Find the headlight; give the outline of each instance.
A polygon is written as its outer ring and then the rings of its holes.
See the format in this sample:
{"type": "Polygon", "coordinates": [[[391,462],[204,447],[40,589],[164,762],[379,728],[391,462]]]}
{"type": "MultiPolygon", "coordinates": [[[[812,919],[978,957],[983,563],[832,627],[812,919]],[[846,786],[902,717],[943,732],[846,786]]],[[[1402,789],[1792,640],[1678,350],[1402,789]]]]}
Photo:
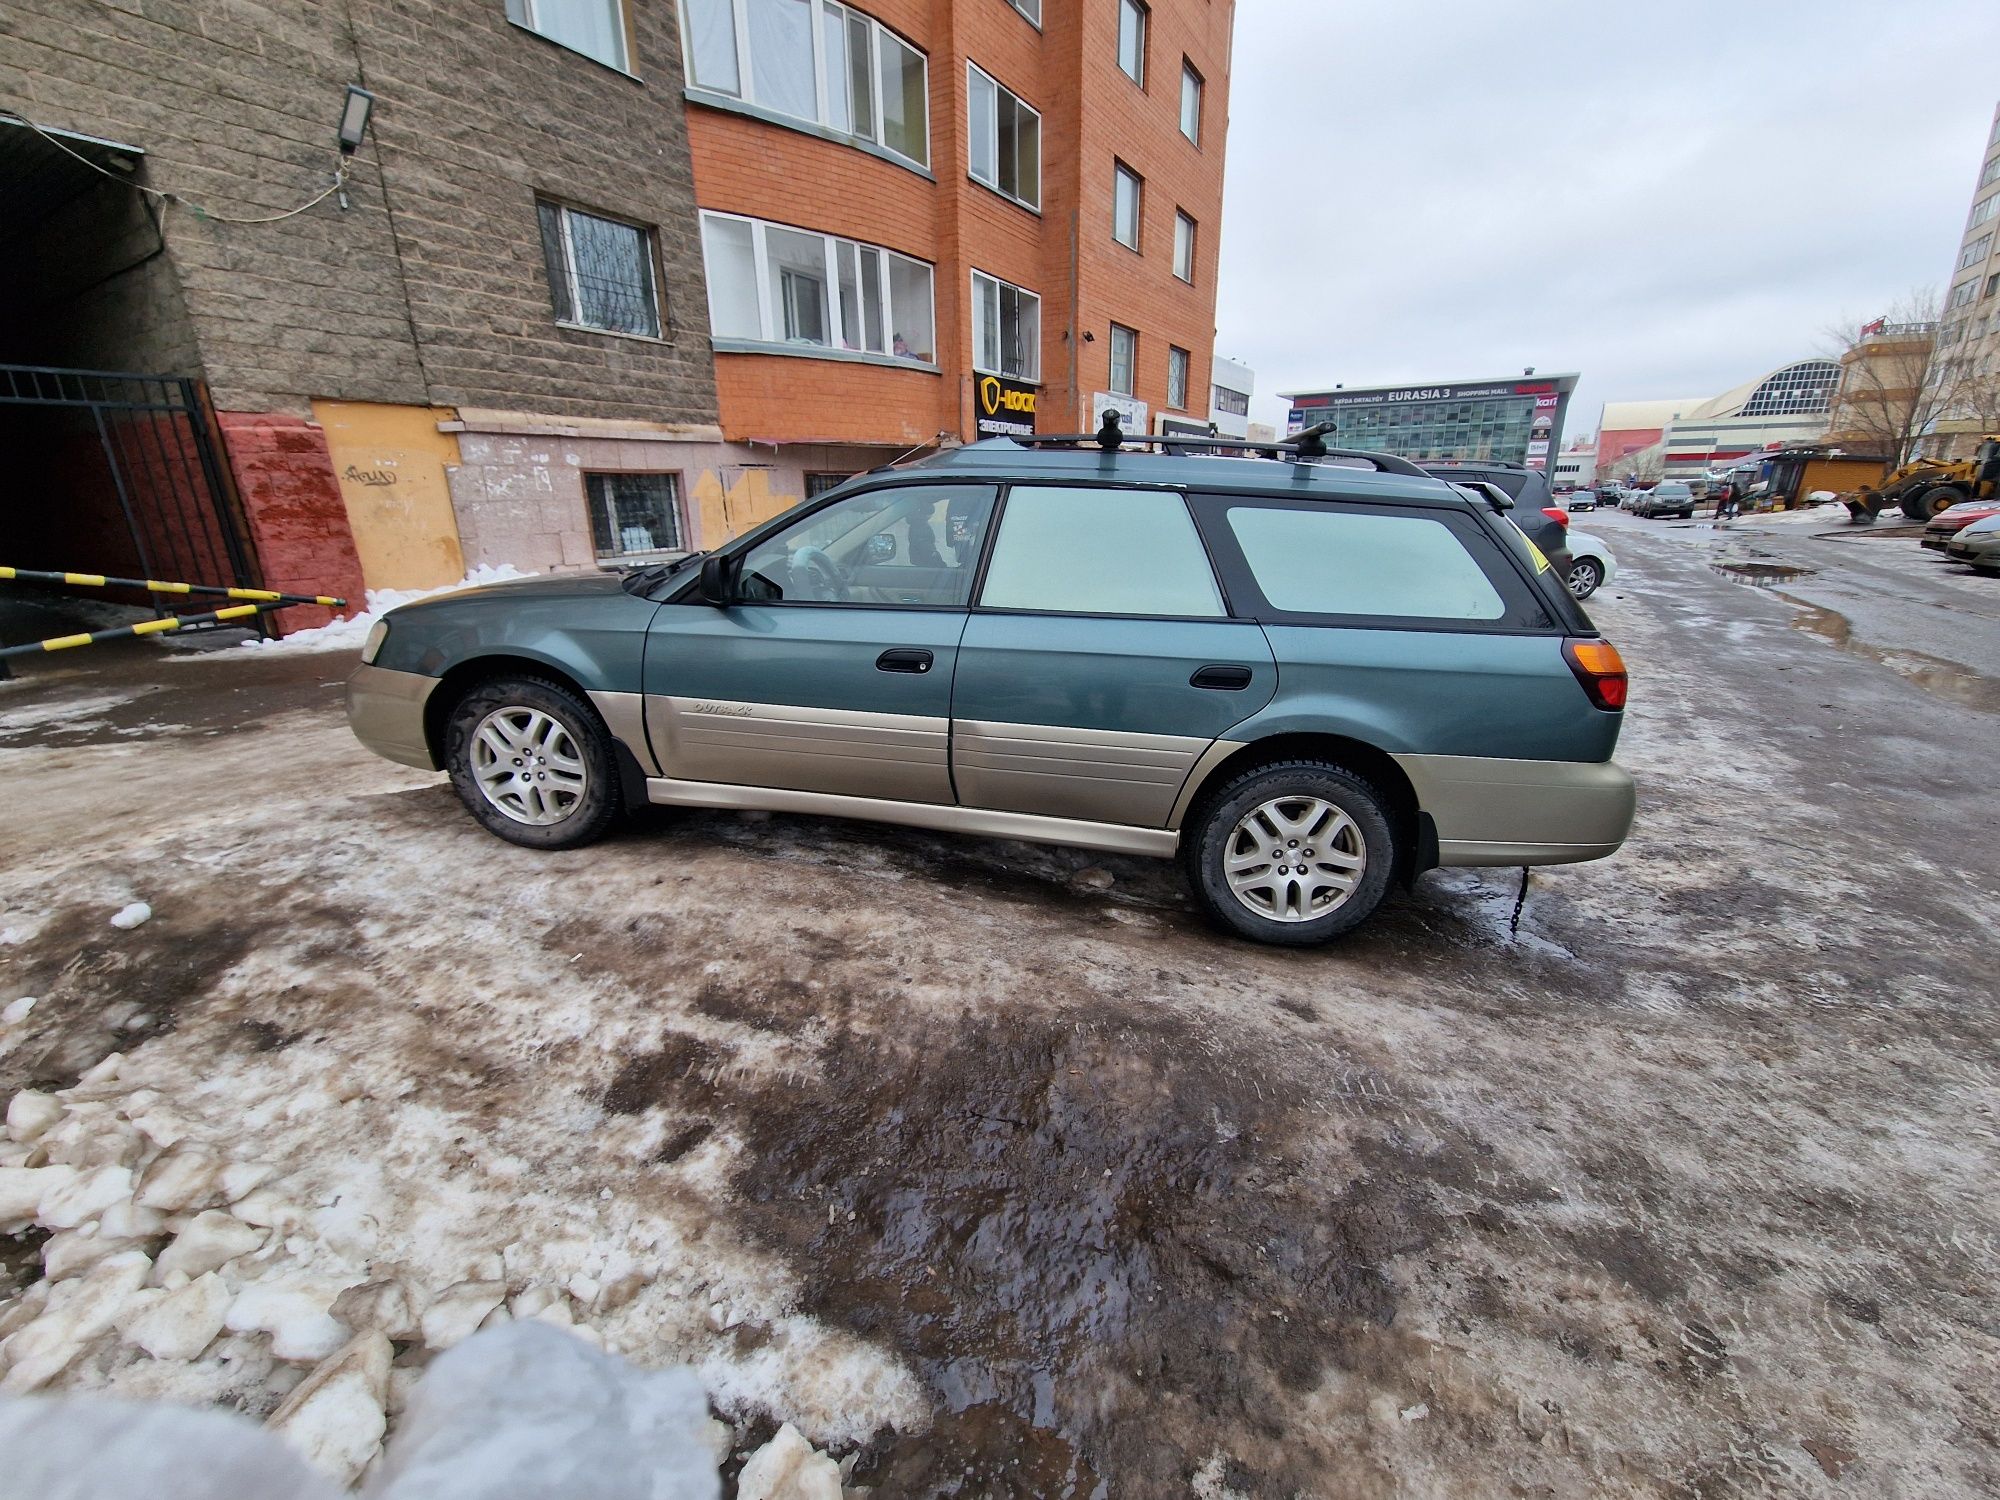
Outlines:
{"type": "Polygon", "coordinates": [[[372,664],[388,635],[389,621],[384,618],[375,622],[368,632],[361,651],[361,661],[365,664],[372,664]]]}

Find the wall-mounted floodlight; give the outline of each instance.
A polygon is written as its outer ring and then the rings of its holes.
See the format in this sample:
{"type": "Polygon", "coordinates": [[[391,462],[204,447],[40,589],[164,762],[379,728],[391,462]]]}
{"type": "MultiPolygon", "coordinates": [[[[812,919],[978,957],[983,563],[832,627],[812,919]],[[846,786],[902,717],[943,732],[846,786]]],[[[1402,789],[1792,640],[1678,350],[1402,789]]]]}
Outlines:
{"type": "Polygon", "coordinates": [[[375,97],[371,91],[351,83],[347,88],[338,132],[339,146],[343,155],[352,155],[357,151],[363,140],[375,97]]]}

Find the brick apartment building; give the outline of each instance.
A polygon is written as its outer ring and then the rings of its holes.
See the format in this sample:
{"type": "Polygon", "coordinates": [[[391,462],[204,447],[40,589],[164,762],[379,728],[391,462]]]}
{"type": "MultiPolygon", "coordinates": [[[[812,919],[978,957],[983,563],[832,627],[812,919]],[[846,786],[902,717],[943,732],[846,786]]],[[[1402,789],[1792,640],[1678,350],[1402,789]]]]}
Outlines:
{"type": "MultiPolygon", "coordinates": [[[[1094,425],[1106,405],[1121,407],[1128,430],[1153,430],[1161,418],[1207,423],[1233,0],[872,0],[869,11],[820,0],[686,0],[689,136],[704,238],[721,420],[726,437],[771,446],[782,469],[814,461],[799,446],[832,442],[900,448],[1024,429],[1073,431],[1094,425]]],[[[839,469],[888,455],[852,452],[839,469]]]]}
{"type": "Polygon", "coordinates": [[[550,570],[611,566],[722,540],[827,482],[915,447],[1021,423],[1073,431],[1112,403],[1146,424],[1207,403],[1232,0],[982,0],[683,0],[385,0],[285,7],[246,0],[15,0],[0,13],[0,258],[19,315],[0,321],[0,428],[28,481],[0,511],[0,547],[14,563],[189,576],[225,573],[311,593],[438,585],[483,562],[550,570]],[[335,144],[350,85],[373,95],[372,120],[350,157],[335,144]]]}

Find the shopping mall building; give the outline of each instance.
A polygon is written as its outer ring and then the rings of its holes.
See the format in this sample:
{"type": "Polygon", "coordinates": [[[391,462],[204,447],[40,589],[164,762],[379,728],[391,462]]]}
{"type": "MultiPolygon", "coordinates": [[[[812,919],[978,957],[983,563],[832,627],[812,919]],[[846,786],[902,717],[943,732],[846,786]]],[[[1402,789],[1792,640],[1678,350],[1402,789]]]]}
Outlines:
{"type": "Polygon", "coordinates": [[[1416,460],[1471,459],[1516,463],[1546,470],[1559,443],[1570,398],[1579,378],[1577,374],[1537,375],[1532,370],[1515,377],[1416,385],[1365,387],[1330,386],[1307,392],[1280,392],[1292,403],[1286,427],[1289,432],[1331,421],[1330,445],[1384,452],[1416,460]]]}

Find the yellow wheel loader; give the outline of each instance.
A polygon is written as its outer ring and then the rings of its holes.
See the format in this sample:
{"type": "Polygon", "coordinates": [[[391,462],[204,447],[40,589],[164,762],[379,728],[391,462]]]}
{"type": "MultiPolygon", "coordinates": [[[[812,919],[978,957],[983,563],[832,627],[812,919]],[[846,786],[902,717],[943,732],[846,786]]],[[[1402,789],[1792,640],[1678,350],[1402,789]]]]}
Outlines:
{"type": "Polygon", "coordinates": [[[1903,465],[1875,485],[1865,485],[1844,500],[1854,524],[1872,524],[1879,512],[1897,505],[1910,520],[1926,522],[1952,504],[1975,499],[1990,499],[2000,495],[2000,435],[1986,435],[1972,458],[1953,462],[1919,458],[1903,465]]]}

